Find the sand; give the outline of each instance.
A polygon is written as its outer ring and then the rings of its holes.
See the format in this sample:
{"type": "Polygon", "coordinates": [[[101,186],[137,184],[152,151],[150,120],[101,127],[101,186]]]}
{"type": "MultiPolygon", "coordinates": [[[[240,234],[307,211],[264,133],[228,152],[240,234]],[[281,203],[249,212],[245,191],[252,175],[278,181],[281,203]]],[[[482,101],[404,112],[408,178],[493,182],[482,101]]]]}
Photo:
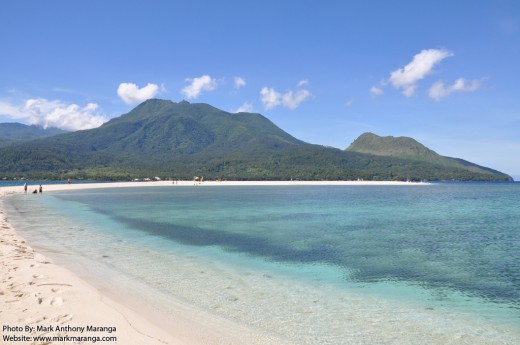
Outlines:
{"type": "MultiPolygon", "coordinates": [[[[2,199],[6,194],[23,193],[23,187],[0,187],[0,304],[1,336],[5,344],[72,344],[93,343],[92,339],[79,337],[99,337],[96,343],[109,344],[290,344],[290,342],[267,335],[178,302],[177,314],[169,315],[168,328],[161,324],[161,320],[155,319],[150,312],[142,312],[139,301],[131,300],[120,301],[125,298],[120,296],[117,302],[78,277],[75,273],[55,264],[48,258],[34,251],[24,239],[18,235],[10,224],[3,210],[2,199]],[[37,341],[35,337],[41,336],[57,337],[49,340],[37,341]],[[117,339],[107,339],[102,337],[116,337],[117,339]]],[[[174,184],[170,181],[137,182],[55,185],[43,185],[44,192],[101,188],[121,188],[141,186],[171,187],[182,186],[194,186],[194,181],[180,181],[174,184]]],[[[304,182],[300,181],[288,182],[231,182],[209,182],[195,183],[199,186],[282,185],[415,185],[415,183],[397,182],[304,182]]],[[[28,194],[37,186],[31,185],[28,194]]]]}

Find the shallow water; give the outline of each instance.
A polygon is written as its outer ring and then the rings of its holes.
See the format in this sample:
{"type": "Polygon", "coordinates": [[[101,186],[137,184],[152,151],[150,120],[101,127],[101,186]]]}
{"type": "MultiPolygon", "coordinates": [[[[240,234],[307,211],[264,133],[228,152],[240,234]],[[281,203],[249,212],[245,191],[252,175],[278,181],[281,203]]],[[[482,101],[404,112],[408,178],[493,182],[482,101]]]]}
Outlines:
{"type": "Polygon", "coordinates": [[[242,324],[284,337],[301,344],[344,344],[346,340],[356,343],[413,344],[421,339],[427,343],[514,343],[520,332],[520,184],[438,184],[429,186],[192,187],[108,189],[12,196],[8,200],[9,217],[17,231],[38,248],[64,262],[74,261],[74,265],[93,275],[118,276],[145,283],[150,292],[172,297],[242,324]]]}

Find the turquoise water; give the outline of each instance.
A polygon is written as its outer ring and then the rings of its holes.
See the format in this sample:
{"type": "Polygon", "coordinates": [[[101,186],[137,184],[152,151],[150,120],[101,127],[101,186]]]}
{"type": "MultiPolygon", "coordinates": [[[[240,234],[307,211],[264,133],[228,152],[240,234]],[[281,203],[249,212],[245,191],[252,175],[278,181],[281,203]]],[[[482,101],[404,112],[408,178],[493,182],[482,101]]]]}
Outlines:
{"type": "Polygon", "coordinates": [[[149,289],[166,296],[171,296],[237,322],[285,337],[300,344],[343,344],[346,338],[355,343],[411,344],[430,339],[425,343],[517,343],[520,327],[520,184],[438,184],[426,186],[182,187],[106,189],[14,196],[7,199],[10,220],[18,231],[36,245],[65,262],[76,256],[75,263],[94,275],[115,272],[128,279],[144,282],[149,289]]]}

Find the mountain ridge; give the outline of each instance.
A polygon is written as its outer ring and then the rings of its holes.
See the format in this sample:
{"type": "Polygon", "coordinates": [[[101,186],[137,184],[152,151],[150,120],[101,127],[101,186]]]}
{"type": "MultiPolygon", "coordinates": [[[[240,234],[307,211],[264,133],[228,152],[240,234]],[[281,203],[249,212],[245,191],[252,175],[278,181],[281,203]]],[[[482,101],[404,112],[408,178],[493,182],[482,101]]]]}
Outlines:
{"type": "Polygon", "coordinates": [[[499,173],[496,170],[478,165],[459,158],[443,156],[425,146],[412,138],[403,136],[396,137],[392,136],[379,136],[370,132],[364,132],[345,150],[351,152],[358,152],[362,153],[388,157],[395,157],[423,161],[444,166],[458,168],[464,168],[476,172],[483,170],[493,173],[499,173]]]}
{"type": "Polygon", "coordinates": [[[174,102],[167,100],[151,99],[140,104],[129,112],[111,120],[97,128],[41,138],[0,149],[0,175],[10,176],[22,174],[30,176],[112,179],[128,179],[147,175],[188,179],[200,175],[210,178],[277,180],[297,179],[334,180],[364,179],[371,180],[510,180],[509,176],[491,169],[485,170],[471,163],[450,165],[407,157],[382,156],[351,150],[343,150],[307,143],[288,134],[262,115],[254,113],[230,113],[204,103],[174,102]]]}
{"type": "Polygon", "coordinates": [[[0,147],[33,139],[37,138],[46,137],[62,133],[66,133],[66,131],[56,128],[44,128],[40,126],[34,125],[27,125],[19,123],[0,123],[0,147]]]}
{"type": "Polygon", "coordinates": [[[370,132],[365,132],[358,137],[346,150],[372,154],[376,155],[414,158],[427,156],[432,157],[441,157],[436,152],[428,148],[412,138],[408,137],[380,136],[370,132]]]}

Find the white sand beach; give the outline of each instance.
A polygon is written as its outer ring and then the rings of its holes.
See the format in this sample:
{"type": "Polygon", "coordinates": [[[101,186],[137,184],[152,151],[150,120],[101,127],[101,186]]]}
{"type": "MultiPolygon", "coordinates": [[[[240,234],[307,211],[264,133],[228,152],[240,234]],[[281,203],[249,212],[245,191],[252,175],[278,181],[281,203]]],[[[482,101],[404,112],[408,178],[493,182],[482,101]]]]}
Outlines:
{"type": "MultiPolygon", "coordinates": [[[[17,235],[5,216],[0,199],[0,225],[1,229],[0,250],[0,303],[2,307],[0,311],[1,327],[1,336],[7,335],[14,337],[6,344],[37,344],[84,343],[72,341],[57,342],[53,341],[34,341],[34,336],[73,336],[82,337],[86,336],[117,337],[118,344],[185,344],[149,322],[138,313],[105,297],[97,290],[79,278],[72,272],[54,264],[51,260],[34,251],[23,238],[17,235]],[[85,327],[88,325],[110,327],[115,327],[115,333],[108,330],[100,332],[86,331],[54,331],[42,329],[57,326],[85,327]]],[[[17,192],[23,192],[23,187],[6,187],[0,189],[0,197],[17,192]]],[[[81,185],[56,185],[54,186],[45,186],[45,190],[76,189],[81,185]]]]}

